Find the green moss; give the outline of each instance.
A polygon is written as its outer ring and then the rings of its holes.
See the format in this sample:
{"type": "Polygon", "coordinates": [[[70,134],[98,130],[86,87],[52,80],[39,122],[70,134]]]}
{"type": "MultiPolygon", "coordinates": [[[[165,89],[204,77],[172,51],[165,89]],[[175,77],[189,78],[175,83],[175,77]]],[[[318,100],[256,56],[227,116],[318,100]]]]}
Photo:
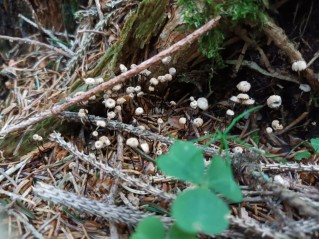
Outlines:
{"type": "Polygon", "coordinates": [[[191,28],[198,28],[206,23],[211,19],[220,14],[222,17],[219,28],[209,32],[199,40],[200,49],[202,54],[210,58],[214,58],[218,66],[222,63],[222,59],[220,55],[220,51],[222,48],[222,44],[226,33],[238,24],[247,23],[251,25],[262,26],[266,21],[266,14],[264,8],[263,2],[259,0],[229,0],[219,3],[209,0],[201,0],[197,1],[189,0],[179,0],[178,4],[182,7],[184,20],[191,28]]]}
{"type": "Polygon", "coordinates": [[[137,10],[126,17],[126,20],[122,30],[118,41],[112,46],[110,48],[101,59],[96,67],[90,72],[90,76],[104,75],[107,78],[112,76],[114,68],[121,63],[129,63],[132,59],[134,57],[149,43],[152,37],[158,35],[165,22],[166,16],[166,7],[168,3],[168,0],[143,0],[139,5],[137,10]]]}

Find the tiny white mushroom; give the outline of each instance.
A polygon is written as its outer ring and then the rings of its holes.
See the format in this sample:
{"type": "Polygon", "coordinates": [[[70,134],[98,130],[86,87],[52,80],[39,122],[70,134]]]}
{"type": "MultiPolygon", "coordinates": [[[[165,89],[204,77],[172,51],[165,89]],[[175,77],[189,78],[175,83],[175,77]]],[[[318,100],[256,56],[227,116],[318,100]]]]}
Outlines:
{"type": "Polygon", "coordinates": [[[100,141],[104,143],[104,145],[108,146],[112,144],[111,143],[108,137],[106,136],[102,136],[99,138],[99,142],[100,141]]]}
{"type": "Polygon", "coordinates": [[[158,118],[157,121],[158,124],[163,124],[164,122],[162,118],[158,118]]]}
{"type": "Polygon", "coordinates": [[[119,106],[120,105],[126,102],[126,99],[123,97],[121,97],[117,99],[116,102],[119,106]]]}
{"type": "Polygon", "coordinates": [[[255,101],[254,99],[246,99],[248,100],[243,100],[242,103],[244,105],[252,105],[256,102],[255,101]]]}
{"type": "Polygon", "coordinates": [[[151,78],[150,80],[150,84],[153,85],[158,85],[159,84],[159,80],[155,78],[151,78]]]}
{"type": "Polygon", "coordinates": [[[98,77],[100,78],[95,79],[95,83],[98,84],[100,84],[104,82],[104,79],[102,77],[98,77]]]}
{"type": "Polygon", "coordinates": [[[151,86],[150,87],[149,85],[148,90],[152,92],[155,91],[155,88],[151,86]]]}
{"type": "Polygon", "coordinates": [[[237,96],[238,99],[244,101],[244,100],[248,100],[249,99],[249,95],[244,93],[239,93],[237,96]]]}
{"type": "Polygon", "coordinates": [[[292,64],[292,70],[295,71],[301,71],[306,69],[307,68],[307,64],[304,60],[300,60],[295,62],[292,64]]]}
{"type": "Polygon", "coordinates": [[[201,118],[195,118],[193,121],[193,125],[195,125],[197,127],[201,127],[203,124],[203,119],[201,118]]]}
{"type": "Polygon", "coordinates": [[[310,85],[306,84],[300,84],[299,87],[299,89],[303,91],[304,92],[310,92],[311,90],[311,89],[310,85]]]}
{"type": "Polygon", "coordinates": [[[234,116],[234,114],[235,114],[233,110],[229,109],[226,111],[226,115],[230,116],[234,116]]]}
{"type": "Polygon", "coordinates": [[[155,154],[159,156],[162,155],[162,151],[163,150],[159,149],[157,150],[156,150],[155,154]]]}
{"type": "Polygon", "coordinates": [[[135,92],[135,88],[131,86],[126,88],[126,92],[127,94],[134,93],[135,92]]]}
{"type": "Polygon", "coordinates": [[[106,122],[102,120],[96,120],[96,124],[98,127],[102,127],[102,128],[106,127],[106,122]]]}
{"type": "Polygon", "coordinates": [[[171,60],[171,56],[168,56],[166,57],[161,60],[163,64],[168,64],[171,60]]]}
{"type": "Polygon", "coordinates": [[[176,74],[176,70],[173,66],[172,68],[169,68],[169,74],[174,75],[176,74]]]}
{"type": "Polygon", "coordinates": [[[185,117],[180,117],[179,119],[179,123],[183,125],[186,124],[187,120],[185,117]]]}
{"type": "Polygon", "coordinates": [[[142,71],[139,73],[145,76],[149,76],[152,72],[146,69],[142,71]]]}
{"type": "Polygon", "coordinates": [[[139,144],[139,142],[137,138],[133,137],[130,138],[126,140],[126,145],[127,145],[134,148],[138,146],[139,144]]]}
{"type": "Polygon", "coordinates": [[[209,106],[208,101],[206,98],[202,97],[201,97],[197,99],[197,104],[198,108],[200,108],[202,110],[207,110],[209,106]]]}
{"type": "Polygon", "coordinates": [[[166,80],[165,76],[158,76],[158,78],[157,78],[159,82],[164,83],[166,80]]]}
{"type": "Polygon", "coordinates": [[[94,85],[96,82],[94,78],[87,78],[83,81],[85,81],[85,84],[90,85],[94,85]]]}
{"type": "Polygon", "coordinates": [[[113,86],[112,90],[114,91],[118,91],[122,88],[122,84],[118,84],[114,86],[113,86]]]}
{"type": "Polygon", "coordinates": [[[118,113],[121,112],[122,108],[121,106],[117,105],[114,110],[114,112],[118,113]]]}
{"type": "Polygon", "coordinates": [[[88,112],[88,110],[86,109],[80,109],[78,113],[78,116],[81,118],[87,117],[86,116],[88,112]]]}
{"type": "Polygon", "coordinates": [[[235,103],[240,103],[240,100],[236,97],[238,96],[231,96],[229,100],[235,103]]]}
{"type": "Polygon", "coordinates": [[[282,101],[281,97],[278,95],[274,95],[270,96],[267,100],[267,103],[268,107],[273,108],[277,108],[281,105],[282,101]]]}
{"type": "Polygon", "coordinates": [[[106,99],[102,102],[106,105],[104,106],[110,109],[115,107],[116,103],[116,101],[114,99],[110,98],[106,99]]]}
{"type": "Polygon", "coordinates": [[[144,94],[145,93],[141,91],[137,93],[137,97],[142,97],[144,94]]]}
{"type": "Polygon", "coordinates": [[[34,141],[38,141],[38,140],[40,136],[38,134],[34,134],[33,137],[32,137],[34,141]]]}
{"type": "Polygon", "coordinates": [[[170,106],[176,106],[176,102],[175,101],[171,101],[169,102],[170,106]]]}
{"type": "Polygon", "coordinates": [[[142,107],[138,107],[137,109],[136,107],[135,114],[136,115],[141,115],[145,112],[144,111],[142,107]]]}
{"type": "Polygon", "coordinates": [[[233,153],[236,154],[242,154],[243,152],[243,148],[238,146],[236,148],[235,146],[232,150],[233,153]]]}
{"type": "Polygon", "coordinates": [[[129,93],[128,95],[132,100],[135,96],[135,94],[133,93],[129,93]]]}
{"type": "Polygon", "coordinates": [[[275,131],[280,130],[284,129],[283,128],[283,125],[281,124],[280,123],[278,120],[273,120],[272,123],[272,127],[275,131]]]}
{"type": "Polygon", "coordinates": [[[138,87],[137,85],[134,89],[135,92],[140,92],[142,88],[142,87],[138,85],[138,87]]]}
{"type": "Polygon", "coordinates": [[[137,67],[137,65],[135,64],[131,64],[130,69],[133,69],[137,67]]]}
{"type": "Polygon", "coordinates": [[[120,66],[120,71],[123,73],[127,71],[128,70],[126,66],[122,64],[120,64],[119,68],[120,66]]]}
{"type": "Polygon", "coordinates": [[[150,151],[148,143],[141,143],[141,145],[140,146],[143,151],[143,152],[147,153],[151,152],[150,151]]]}
{"type": "Polygon", "coordinates": [[[96,137],[98,136],[98,132],[97,131],[93,131],[92,134],[95,138],[96,137]]]}
{"type": "Polygon", "coordinates": [[[192,96],[190,96],[189,99],[191,101],[195,101],[195,98],[192,96]]]}
{"type": "Polygon", "coordinates": [[[271,127],[267,127],[266,129],[266,133],[269,134],[270,134],[274,131],[273,130],[271,127]]]}
{"type": "Polygon", "coordinates": [[[190,106],[192,109],[196,109],[198,105],[197,106],[197,101],[192,101],[191,103],[190,101],[190,106]]]}
{"type": "Polygon", "coordinates": [[[114,119],[116,117],[116,113],[113,111],[111,111],[107,113],[107,118],[110,119],[114,119]]]}
{"type": "Polygon", "coordinates": [[[248,92],[251,88],[251,84],[249,82],[245,81],[242,81],[238,83],[237,86],[236,86],[239,91],[244,92],[248,92]]]}
{"type": "Polygon", "coordinates": [[[97,142],[96,140],[94,145],[96,149],[99,149],[103,148],[104,144],[103,146],[103,142],[98,140],[97,142]]]}
{"type": "Polygon", "coordinates": [[[164,77],[166,81],[171,81],[173,78],[171,74],[165,74],[164,77]]]}

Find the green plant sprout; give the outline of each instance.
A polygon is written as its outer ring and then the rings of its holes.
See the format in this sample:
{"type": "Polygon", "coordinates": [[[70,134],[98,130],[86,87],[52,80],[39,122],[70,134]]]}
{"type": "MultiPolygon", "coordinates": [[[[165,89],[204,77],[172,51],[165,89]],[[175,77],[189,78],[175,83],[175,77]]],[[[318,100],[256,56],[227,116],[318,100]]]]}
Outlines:
{"type": "MultiPolygon", "coordinates": [[[[148,217],[139,223],[135,232],[131,239],[141,239],[152,238],[161,239],[168,238],[172,239],[183,238],[195,238],[198,233],[208,234],[209,235],[222,233],[229,225],[227,217],[230,213],[230,209],[227,203],[220,196],[233,203],[239,203],[242,199],[242,194],[240,188],[234,179],[231,167],[231,159],[229,153],[228,140],[233,138],[229,134],[232,127],[242,118],[253,111],[262,108],[262,106],[257,106],[246,111],[235,118],[223,133],[219,131],[212,135],[211,143],[219,140],[221,143],[221,150],[219,155],[214,155],[211,160],[211,163],[205,171],[203,149],[198,148],[191,142],[177,140],[170,148],[168,153],[159,157],[156,161],[158,168],[165,174],[172,176],[181,181],[193,183],[193,188],[185,190],[179,194],[173,202],[171,208],[171,215],[175,222],[168,232],[167,238],[164,226],[158,218],[154,217],[148,217]],[[223,150],[225,153],[225,158],[221,157],[223,150]]],[[[199,141],[208,136],[197,139],[199,141]]],[[[210,145],[206,143],[205,147],[210,145]]]]}

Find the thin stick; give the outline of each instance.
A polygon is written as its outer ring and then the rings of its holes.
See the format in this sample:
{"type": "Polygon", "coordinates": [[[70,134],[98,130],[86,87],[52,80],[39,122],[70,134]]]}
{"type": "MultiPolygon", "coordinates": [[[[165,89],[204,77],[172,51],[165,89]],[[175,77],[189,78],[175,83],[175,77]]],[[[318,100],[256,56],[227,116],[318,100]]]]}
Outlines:
{"type": "Polygon", "coordinates": [[[0,131],[0,136],[5,136],[10,133],[17,131],[44,120],[54,114],[58,114],[62,112],[71,106],[75,104],[88,99],[92,96],[106,90],[111,88],[115,85],[121,83],[130,78],[138,74],[142,71],[154,65],[159,62],[164,58],[179,50],[184,47],[193,43],[200,37],[210,30],[214,28],[218,23],[221,17],[217,15],[217,17],[211,20],[200,28],[195,31],[191,34],[176,43],[167,49],[163,51],[149,59],[143,62],[135,68],[127,71],[100,85],[88,91],[77,97],[72,98],[65,103],[60,105],[55,105],[51,108],[51,112],[48,110],[41,113],[36,116],[29,119],[19,124],[14,125],[0,131]]]}
{"type": "Polygon", "coordinates": [[[13,37],[2,35],[0,35],[0,39],[3,39],[11,41],[16,41],[30,44],[47,48],[56,52],[58,52],[57,53],[69,58],[70,56],[69,54],[62,50],[56,47],[54,47],[50,45],[34,40],[33,40],[26,38],[13,37]]]}

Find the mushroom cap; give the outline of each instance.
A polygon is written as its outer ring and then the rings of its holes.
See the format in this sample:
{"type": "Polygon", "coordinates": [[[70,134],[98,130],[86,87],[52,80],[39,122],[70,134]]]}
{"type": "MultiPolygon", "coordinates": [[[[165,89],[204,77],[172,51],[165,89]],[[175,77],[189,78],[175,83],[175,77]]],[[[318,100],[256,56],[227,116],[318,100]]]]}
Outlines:
{"type": "Polygon", "coordinates": [[[306,69],[307,68],[307,64],[304,60],[300,60],[295,62],[292,64],[292,70],[295,71],[301,71],[306,69]]]}
{"type": "Polygon", "coordinates": [[[201,97],[197,99],[197,104],[198,108],[202,109],[203,110],[207,110],[209,106],[208,101],[206,98],[202,97],[201,97]]]}
{"type": "Polygon", "coordinates": [[[268,107],[273,108],[277,108],[281,105],[282,101],[281,97],[278,95],[274,95],[270,96],[267,100],[267,103],[268,107]]]}
{"type": "Polygon", "coordinates": [[[238,99],[241,100],[248,100],[249,99],[249,95],[244,93],[239,93],[237,96],[238,99]]]}
{"type": "Polygon", "coordinates": [[[304,92],[310,92],[311,90],[311,89],[310,85],[306,84],[300,84],[299,87],[299,89],[303,91],[304,92]]]}
{"type": "Polygon", "coordinates": [[[203,119],[201,118],[195,118],[193,122],[193,124],[197,127],[199,127],[203,125],[203,119]]]}
{"type": "Polygon", "coordinates": [[[131,147],[137,147],[139,144],[139,142],[137,138],[133,137],[130,138],[126,140],[126,145],[130,146],[131,147]]]}
{"type": "Polygon", "coordinates": [[[235,103],[240,103],[240,101],[237,96],[231,96],[229,100],[235,103]]]}
{"type": "Polygon", "coordinates": [[[278,120],[273,120],[272,123],[272,128],[275,130],[282,130],[283,128],[283,124],[282,126],[278,120]]]}
{"type": "Polygon", "coordinates": [[[139,107],[135,109],[135,115],[140,115],[144,113],[144,111],[142,107],[139,107]]]}
{"type": "Polygon", "coordinates": [[[247,105],[252,105],[256,102],[255,101],[254,99],[246,99],[248,100],[244,100],[243,99],[242,104],[247,105]]]}
{"type": "Polygon", "coordinates": [[[245,81],[242,81],[238,83],[237,86],[236,86],[239,91],[244,92],[248,92],[251,88],[251,84],[249,82],[245,81]]]}
{"type": "Polygon", "coordinates": [[[226,111],[226,115],[230,116],[234,116],[234,114],[235,114],[233,110],[229,109],[226,111]]]}

